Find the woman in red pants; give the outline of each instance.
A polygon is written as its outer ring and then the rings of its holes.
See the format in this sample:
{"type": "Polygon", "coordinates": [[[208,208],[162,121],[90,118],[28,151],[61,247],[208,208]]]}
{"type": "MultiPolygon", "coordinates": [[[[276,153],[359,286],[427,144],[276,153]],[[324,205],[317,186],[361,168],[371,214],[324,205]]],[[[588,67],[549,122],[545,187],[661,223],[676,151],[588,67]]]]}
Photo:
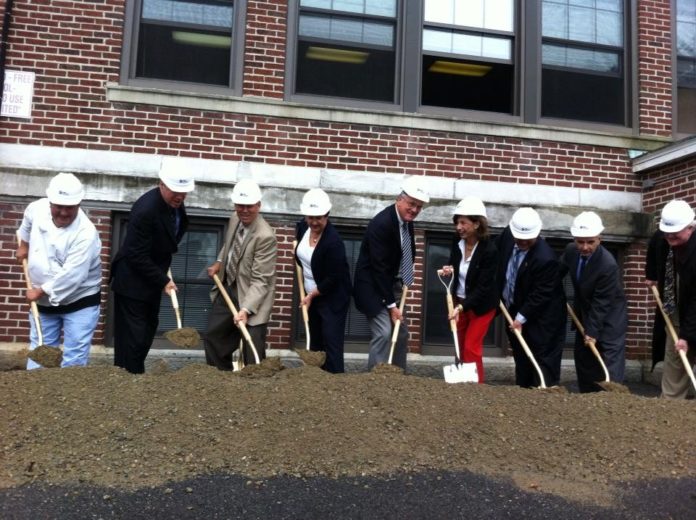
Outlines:
{"type": "Polygon", "coordinates": [[[476,362],[479,383],[484,383],[483,354],[483,340],[495,315],[499,297],[495,278],[497,269],[497,249],[494,242],[490,240],[485,206],[478,197],[468,196],[458,203],[454,211],[453,218],[456,234],[450,253],[449,266],[443,266],[444,274],[452,274],[454,278],[452,285],[452,293],[455,303],[453,314],[448,318],[457,320],[457,327],[461,362],[476,362]]]}

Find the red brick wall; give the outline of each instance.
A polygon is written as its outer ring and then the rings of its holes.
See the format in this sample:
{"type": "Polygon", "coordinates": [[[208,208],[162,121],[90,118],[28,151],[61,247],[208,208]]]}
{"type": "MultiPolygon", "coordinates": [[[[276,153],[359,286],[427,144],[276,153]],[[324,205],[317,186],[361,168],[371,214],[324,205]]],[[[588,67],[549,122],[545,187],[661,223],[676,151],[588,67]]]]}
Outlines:
{"type": "MultiPolygon", "coordinates": [[[[16,231],[20,225],[26,204],[14,203],[0,203],[0,277],[3,281],[0,286],[0,342],[16,342],[29,344],[29,305],[25,299],[26,283],[21,265],[15,260],[16,242],[16,231]]],[[[102,312],[93,342],[95,344],[104,344],[104,316],[106,305],[111,247],[111,211],[83,208],[98,230],[102,244],[101,258],[102,262],[102,312]]]]}
{"type": "Polygon", "coordinates": [[[638,0],[638,39],[639,109],[640,133],[667,136],[672,136],[672,46],[671,23],[671,0],[638,0]]]}
{"type": "Polygon", "coordinates": [[[243,95],[249,96],[265,97],[283,99],[284,92],[287,4],[286,0],[249,0],[247,4],[247,17],[245,42],[246,46],[244,68],[243,95]]]}

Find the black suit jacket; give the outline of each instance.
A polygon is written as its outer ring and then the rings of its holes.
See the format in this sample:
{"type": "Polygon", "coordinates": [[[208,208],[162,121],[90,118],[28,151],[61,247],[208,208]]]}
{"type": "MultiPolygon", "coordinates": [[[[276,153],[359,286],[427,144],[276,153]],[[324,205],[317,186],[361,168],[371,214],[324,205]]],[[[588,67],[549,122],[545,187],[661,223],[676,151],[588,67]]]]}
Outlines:
{"type": "MultiPolygon", "coordinates": [[[[472,310],[477,315],[482,315],[498,306],[499,297],[496,280],[497,272],[498,253],[497,248],[492,239],[480,240],[472,256],[465,280],[466,299],[462,305],[465,310],[472,310]]],[[[459,281],[459,270],[462,257],[462,252],[459,246],[460,238],[455,236],[451,249],[449,263],[454,269],[454,278],[452,286],[452,295],[456,297],[459,281]]]]}
{"type": "Polygon", "coordinates": [[[114,292],[140,301],[159,302],[162,291],[169,280],[167,274],[173,255],[178,249],[178,244],[189,225],[184,205],[179,208],[181,217],[179,233],[175,236],[175,225],[172,218],[172,209],[161,197],[159,186],[144,194],[133,204],[129,217],[126,237],[111,265],[111,287],[114,292]]]}
{"type": "Polygon", "coordinates": [[[622,283],[621,272],[612,254],[601,245],[597,248],[585,265],[580,279],[576,278],[580,256],[574,243],[569,243],[566,248],[561,258],[562,263],[567,267],[575,292],[574,308],[584,328],[587,335],[596,338],[599,342],[615,340],[625,335],[627,326],[627,305],[622,283]]]}
{"type": "MultiPolygon", "coordinates": [[[[337,230],[329,220],[312,255],[311,266],[313,276],[321,296],[317,297],[324,300],[331,310],[338,313],[346,310],[350,302],[351,285],[350,274],[344,244],[337,230]]],[[[302,219],[296,226],[296,239],[299,244],[309,225],[302,219]]],[[[296,263],[300,261],[296,258],[296,263]]]]}
{"type": "MultiPolygon", "coordinates": [[[[369,318],[376,316],[385,307],[395,302],[393,291],[394,284],[400,273],[401,253],[401,239],[398,220],[395,205],[392,204],[377,214],[369,223],[361,245],[359,256],[355,271],[353,292],[356,307],[369,318]]],[[[412,253],[415,262],[415,245],[413,224],[408,222],[412,253]]]]}
{"type": "MultiPolygon", "coordinates": [[[[513,302],[509,309],[513,319],[519,311],[527,320],[523,327],[523,332],[530,346],[539,349],[560,346],[565,333],[566,314],[565,303],[565,295],[562,284],[563,270],[553,250],[543,238],[539,237],[527,253],[518,270],[514,293],[513,302]]],[[[501,297],[505,286],[507,265],[513,250],[514,238],[507,226],[498,238],[499,262],[498,272],[499,296],[501,297]]]]}
{"type": "MultiPolygon", "coordinates": [[[[696,289],[696,234],[696,230],[691,236],[688,242],[679,248],[675,248],[675,274],[678,274],[679,279],[677,295],[677,303],[679,315],[679,338],[688,341],[690,349],[696,346],[696,289]]],[[[669,250],[669,245],[666,241],[662,232],[657,231],[650,242],[646,262],[646,279],[657,280],[660,293],[664,300],[664,290],[666,261],[669,250]]],[[[653,360],[654,364],[664,359],[664,340],[661,345],[661,358],[655,351],[657,345],[653,344],[653,360]]]]}

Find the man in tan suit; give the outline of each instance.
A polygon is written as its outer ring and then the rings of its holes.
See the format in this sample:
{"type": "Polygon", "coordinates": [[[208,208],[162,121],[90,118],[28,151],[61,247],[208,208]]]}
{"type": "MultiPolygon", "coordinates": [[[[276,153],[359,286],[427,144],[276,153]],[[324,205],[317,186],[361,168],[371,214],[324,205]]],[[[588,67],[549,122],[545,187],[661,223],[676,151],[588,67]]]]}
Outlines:
{"type": "MultiPolygon", "coordinates": [[[[242,321],[246,325],[260,359],[265,359],[265,342],[275,290],[277,243],[273,230],[260,214],[261,192],[258,185],[249,179],[243,179],[235,185],[232,195],[235,211],[230,218],[224,244],[215,263],[208,268],[208,274],[211,278],[216,274],[222,279],[223,283],[239,312],[235,321],[226,303],[215,287],[211,293],[213,303],[204,340],[207,363],[223,370],[232,370],[232,354],[239,346],[241,335],[237,323],[242,321]]],[[[250,347],[245,341],[243,352],[245,363],[253,363],[255,359],[250,347]]]]}

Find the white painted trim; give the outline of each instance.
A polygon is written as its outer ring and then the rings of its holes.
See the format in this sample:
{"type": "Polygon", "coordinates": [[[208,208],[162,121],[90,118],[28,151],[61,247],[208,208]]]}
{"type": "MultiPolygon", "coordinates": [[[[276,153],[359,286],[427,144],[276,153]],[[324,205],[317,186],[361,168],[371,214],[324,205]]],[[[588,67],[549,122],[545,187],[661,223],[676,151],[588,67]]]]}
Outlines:
{"type": "MultiPolygon", "coordinates": [[[[239,161],[223,161],[188,158],[171,158],[185,164],[194,171],[196,182],[213,184],[220,188],[229,188],[241,178],[253,178],[269,193],[269,199],[264,198],[264,207],[271,211],[283,212],[287,205],[285,189],[303,190],[319,187],[344,199],[362,195],[355,203],[356,207],[365,206],[354,216],[371,215],[384,204],[378,197],[392,198],[399,194],[405,175],[356,171],[298,167],[239,161]]],[[[5,168],[49,172],[67,171],[75,173],[88,173],[114,177],[113,182],[104,181],[98,186],[86,186],[86,199],[93,200],[122,202],[132,200],[132,194],[117,181],[116,177],[135,177],[156,180],[162,157],[157,155],[11,144],[0,144],[0,162],[5,168]]],[[[433,202],[459,200],[466,194],[478,195],[488,203],[514,206],[527,205],[553,209],[568,206],[593,208],[602,210],[641,211],[642,194],[620,191],[600,190],[449,178],[434,176],[427,179],[433,202]]],[[[45,175],[34,175],[33,181],[23,181],[21,172],[6,172],[1,194],[16,196],[43,196],[46,182],[45,175]]],[[[212,208],[210,200],[198,200],[195,191],[190,198],[193,207],[212,208]]],[[[442,212],[432,203],[424,209],[423,218],[442,212]]],[[[449,221],[450,213],[443,217],[449,221]]]]}
{"type": "Polygon", "coordinates": [[[664,166],[670,163],[685,159],[696,154],[696,138],[691,138],[648,153],[633,160],[633,173],[641,173],[646,171],[664,166]]]}

